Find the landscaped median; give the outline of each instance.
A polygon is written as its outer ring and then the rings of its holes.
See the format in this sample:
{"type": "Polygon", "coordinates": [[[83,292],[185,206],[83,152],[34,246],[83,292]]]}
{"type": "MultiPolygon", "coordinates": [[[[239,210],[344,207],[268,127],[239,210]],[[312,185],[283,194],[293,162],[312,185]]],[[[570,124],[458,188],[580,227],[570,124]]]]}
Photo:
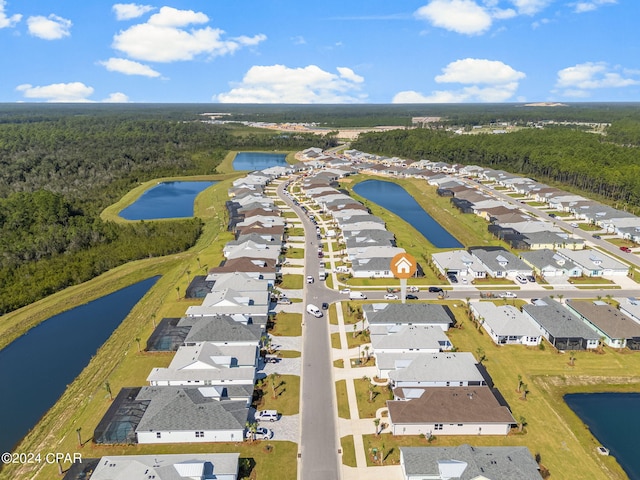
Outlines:
{"type": "Polygon", "coordinates": [[[337,401],[338,417],[346,419],[350,419],[350,413],[348,399],[346,380],[342,379],[335,382],[335,387],[336,391],[337,401]]]}

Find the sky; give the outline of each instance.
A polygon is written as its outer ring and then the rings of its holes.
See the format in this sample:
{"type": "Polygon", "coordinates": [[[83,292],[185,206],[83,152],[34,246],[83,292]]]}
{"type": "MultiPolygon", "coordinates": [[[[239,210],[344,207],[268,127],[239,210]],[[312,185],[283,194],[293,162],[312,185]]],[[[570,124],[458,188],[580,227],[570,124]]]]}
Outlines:
{"type": "Polygon", "coordinates": [[[237,103],[350,103],[640,102],[640,0],[349,0],[184,0],[136,3],[117,3],[102,1],[0,0],[0,102],[237,103]]]}

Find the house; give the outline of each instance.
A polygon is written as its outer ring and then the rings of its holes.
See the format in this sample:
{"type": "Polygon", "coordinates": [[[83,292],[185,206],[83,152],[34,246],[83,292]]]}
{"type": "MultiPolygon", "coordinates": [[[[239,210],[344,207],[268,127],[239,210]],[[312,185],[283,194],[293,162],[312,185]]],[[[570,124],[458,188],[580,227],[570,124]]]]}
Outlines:
{"type": "Polygon", "coordinates": [[[450,447],[400,447],[400,463],[404,480],[515,480],[540,480],[539,466],[527,448],[522,446],[486,447],[474,447],[467,444],[450,447]]]}
{"type": "Polygon", "coordinates": [[[541,333],[524,316],[517,308],[511,305],[497,305],[492,302],[482,301],[470,302],[470,311],[473,316],[490,336],[496,345],[515,344],[521,344],[529,346],[533,346],[538,345],[541,341],[541,333]]]}
{"type": "Polygon", "coordinates": [[[193,454],[175,454],[104,456],[99,459],[84,459],[76,467],[75,463],[66,474],[63,480],[77,480],[81,478],[89,480],[167,480],[214,479],[234,480],[238,479],[239,459],[239,453],[197,453],[193,454]],[[83,477],[79,471],[83,465],[90,465],[90,471],[86,470],[83,477]]]}
{"type": "Polygon", "coordinates": [[[559,303],[549,297],[536,300],[531,304],[524,305],[522,309],[523,314],[537,327],[544,337],[558,350],[570,350],[593,349],[598,348],[599,336],[581,320],[570,312],[559,303]]]}
{"type": "Polygon", "coordinates": [[[281,245],[268,245],[251,241],[247,241],[236,245],[226,245],[223,249],[223,255],[228,259],[233,259],[242,257],[266,259],[277,261],[281,253],[281,245]]]}
{"type": "Polygon", "coordinates": [[[605,344],[613,348],[628,348],[634,350],[640,350],[640,324],[607,303],[602,301],[572,300],[567,299],[566,302],[567,307],[572,313],[576,315],[599,335],[603,339],[605,344]]]}
{"type": "Polygon", "coordinates": [[[428,325],[395,325],[391,326],[383,325],[374,325],[369,327],[371,340],[374,356],[380,353],[404,353],[411,352],[434,353],[451,350],[452,344],[442,329],[436,326],[428,325]]]}
{"type": "Polygon", "coordinates": [[[634,297],[629,297],[620,301],[618,307],[621,312],[628,316],[635,321],[640,324],[640,301],[634,297]]]}
{"type": "Polygon", "coordinates": [[[264,334],[263,326],[238,321],[243,319],[237,319],[229,315],[217,315],[205,317],[182,317],[175,327],[180,329],[190,328],[184,339],[184,345],[192,345],[203,342],[210,342],[219,345],[250,345],[254,346],[259,344],[264,334]]]}
{"type": "Polygon", "coordinates": [[[448,251],[432,254],[432,259],[435,266],[443,276],[450,274],[455,275],[460,277],[473,279],[486,277],[486,272],[485,268],[479,261],[464,250],[452,250],[448,251]]]}
{"type": "Polygon", "coordinates": [[[496,435],[507,435],[512,426],[516,424],[515,420],[507,407],[500,404],[489,387],[484,386],[466,387],[429,387],[424,389],[420,397],[407,400],[387,400],[391,433],[395,435],[496,435]]]}
{"type": "Polygon", "coordinates": [[[474,248],[469,250],[473,257],[478,260],[480,264],[484,266],[489,276],[496,278],[514,278],[518,275],[528,276],[533,274],[532,268],[530,267],[512,253],[500,248],[490,249],[474,248]]]}
{"type": "Polygon", "coordinates": [[[394,369],[388,373],[388,377],[391,381],[391,385],[396,389],[403,390],[401,396],[405,399],[412,398],[410,389],[422,389],[428,387],[483,386],[488,385],[478,368],[476,360],[470,352],[447,352],[445,353],[424,353],[407,361],[398,361],[394,369]]]}
{"type": "Polygon", "coordinates": [[[629,271],[629,266],[599,251],[589,249],[583,250],[560,249],[556,252],[563,257],[575,263],[582,271],[582,275],[589,277],[620,276],[626,276],[629,271]]]}
{"type": "Polygon", "coordinates": [[[219,277],[228,273],[241,272],[245,273],[252,278],[262,280],[266,280],[270,286],[273,286],[276,276],[276,260],[272,259],[260,258],[238,257],[239,258],[225,260],[220,266],[209,269],[206,281],[214,281],[219,277]]]}
{"type": "Polygon", "coordinates": [[[261,291],[245,292],[226,288],[222,290],[216,290],[214,285],[212,292],[207,295],[200,306],[189,306],[186,311],[186,316],[195,317],[202,317],[222,315],[241,315],[248,324],[249,322],[260,325],[266,325],[270,301],[268,290],[261,291]]]}
{"type": "Polygon", "coordinates": [[[363,304],[363,310],[364,318],[370,327],[379,326],[384,326],[389,327],[401,325],[426,325],[437,326],[446,332],[454,322],[453,315],[445,306],[434,304],[418,303],[412,304],[390,303],[375,303],[373,304],[363,304]]]}
{"type": "Polygon", "coordinates": [[[519,256],[524,262],[532,267],[535,273],[545,278],[564,276],[571,277],[580,277],[582,274],[582,269],[566,258],[549,249],[543,249],[539,250],[523,252],[519,256]]]}
{"type": "Polygon", "coordinates": [[[246,401],[220,401],[212,397],[217,393],[213,387],[142,387],[136,398],[139,401],[149,402],[135,429],[138,444],[225,442],[241,442],[249,412],[246,401]]]}
{"type": "Polygon", "coordinates": [[[391,261],[393,256],[388,257],[356,258],[352,262],[353,278],[393,278],[394,276],[390,268],[391,261]]]}
{"type": "MultiPolygon", "coordinates": [[[[218,345],[208,342],[187,346],[183,345],[177,351],[169,366],[165,368],[153,368],[148,376],[147,380],[151,386],[180,386],[184,385],[195,386],[208,386],[253,385],[258,357],[258,350],[257,345],[218,345]]],[[[251,396],[252,388],[248,395],[251,396]]]]}

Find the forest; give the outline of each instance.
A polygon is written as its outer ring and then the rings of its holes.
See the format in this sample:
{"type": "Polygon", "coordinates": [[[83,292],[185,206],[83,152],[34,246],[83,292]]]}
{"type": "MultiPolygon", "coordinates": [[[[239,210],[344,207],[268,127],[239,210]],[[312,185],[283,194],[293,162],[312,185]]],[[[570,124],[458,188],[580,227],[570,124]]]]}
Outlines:
{"type": "Polygon", "coordinates": [[[0,315],[9,312],[68,286],[85,281],[116,266],[132,260],[184,251],[194,244],[200,233],[202,225],[199,219],[121,224],[101,221],[100,212],[140,182],[164,176],[213,174],[229,149],[299,150],[312,146],[330,147],[335,140],[308,135],[284,136],[270,131],[263,133],[203,123],[188,109],[148,107],[104,108],[67,106],[42,108],[10,106],[0,108],[0,315]]]}

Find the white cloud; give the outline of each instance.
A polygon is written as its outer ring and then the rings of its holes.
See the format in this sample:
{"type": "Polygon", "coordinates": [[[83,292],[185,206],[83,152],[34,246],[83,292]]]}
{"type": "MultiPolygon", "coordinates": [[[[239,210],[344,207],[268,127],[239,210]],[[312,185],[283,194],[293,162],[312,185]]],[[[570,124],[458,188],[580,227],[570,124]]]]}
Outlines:
{"type": "MultiPolygon", "coordinates": [[[[619,72],[622,68],[618,67],[611,68],[604,62],[588,62],[580,64],[560,70],[557,77],[556,88],[563,89],[562,95],[577,97],[585,97],[589,95],[588,90],[604,88],[621,88],[634,85],[639,85],[640,81],[633,78],[625,77],[619,72]]],[[[633,72],[623,71],[625,75],[633,74],[633,72]]]]}
{"type": "Polygon", "coordinates": [[[299,104],[322,103],[355,103],[365,101],[366,95],[359,94],[360,84],[364,81],[363,77],[356,74],[350,68],[342,67],[337,68],[338,74],[327,72],[315,65],[311,65],[301,68],[290,68],[284,65],[274,65],[270,66],[254,66],[250,68],[240,83],[236,85],[228,92],[216,95],[212,98],[222,103],[294,103],[299,104]]]}
{"type": "Polygon", "coordinates": [[[22,18],[22,14],[14,14],[9,16],[5,13],[6,1],[4,0],[0,0],[0,29],[5,28],[12,27],[19,22],[22,18]]]}
{"type": "Polygon", "coordinates": [[[524,78],[525,74],[517,71],[510,66],[498,61],[483,59],[466,58],[452,62],[443,69],[443,74],[435,77],[435,81],[439,83],[489,84],[503,84],[515,81],[524,78]]]}
{"type": "Polygon", "coordinates": [[[32,16],[27,19],[28,30],[31,35],[47,40],[55,40],[63,38],[70,35],[70,29],[72,25],[71,21],[58,16],[54,14],[51,14],[47,17],[41,16],[32,16]]]}
{"type": "Polygon", "coordinates": [[[578,2],[574,4],[574,8],[575,13],[583,13],[593,11],[597,9],[602,6],[609,5],[617,4],[617,0],[590,0],[588,1],[584,1],[578,2]]]}
{"type": "Polygon", "coordinates": [[[120,21],[132,19],[137,18],[151,11],[155,10],[155,7],[148,5],[140,5],[131,3],[129,4],[114,4],[112,8],[116,16],[116,19],[120,21]]]}
{"type": "Polygon", "coordinates": [[[533,15],[537,13],[547,7],[553,0],[511,0],[511,1],[517,9],[519,14],[529,15],[533,15]]]}
{"type": "Polygon", "coordinates": [[[474,102],[503,102],[512,98],[518,89],[519,81],[526,76],[503,62],[483,59],[468,58],[452,62],[442,69],[443,74],[436,76],[434,80],[438,83],[455,83],[469,85],[458,89],[448,90],[437,90],[428,95],[413,91],[403,91],[396,94],[392,99],[392,103],[451,103],[474,102]]]}
{"type": "Polygon", "coordinates": [[[109,60],[97,62],[105,67],[109,71],[117,72],[129,75],[138,75],[155,78],[160,76],[161,74],[148,66],[131,60],[119,58],[110,58],[109,60]]]}
{"type": "Polygon", "coordinates": [[[302,36],[294,36],[296,37],[292,37],[292,40],[295,45],[301,45],[306,44],[306,41],[304,37],[302,36]]]}
{"type": "Polygon", "coordinates": [[[111,93],[107,98],[103,100],[103,103],[128,103],[129,99],[127,95],[123,93],[119,92],[114,92],[116,93],[111,93]]]}
{"type": "Polygon", "coordinates": [[[94,88],[87,86],[80,82],[73,82],[71,83],[64,83],[52,84],[44,86],[33,86],[29,84],[23,84],[18,86],[16,90],[22,92],[25,98],[38,99],[42,99],[48,102],[89,102],[88,97],[94,93],[94,88]]]}
{"type": "Polygon", "coordinates": [[[191,60],[199,55],[206,55],[212,57],[230,54],[245,46],[253,46],[265,40],[267,36],[260,34],[252,37],[242,36],[225,40],[222,37],[224,31],[210,27],[185,29],[181,28],[194,24],[208,23],[209,19],[205,14],[192,11],[180,10],[168,7],[162,7],[159,13],[152,15],[146,23],[138,24],[120,32],[114,36],[113,47],[118,50],[137,60],[161,62],[167,62],[191,60]]]}
{"type": "Polygon", "coordinates": [[[428,21],[437,27],[463,34],[472,35],[484,33],[491,27],[492,21],[491,17],[484,7],[480,6],[471,0],[432,0],[430,3],[418,9],[415,13],[415,17],[428,21]]]}

